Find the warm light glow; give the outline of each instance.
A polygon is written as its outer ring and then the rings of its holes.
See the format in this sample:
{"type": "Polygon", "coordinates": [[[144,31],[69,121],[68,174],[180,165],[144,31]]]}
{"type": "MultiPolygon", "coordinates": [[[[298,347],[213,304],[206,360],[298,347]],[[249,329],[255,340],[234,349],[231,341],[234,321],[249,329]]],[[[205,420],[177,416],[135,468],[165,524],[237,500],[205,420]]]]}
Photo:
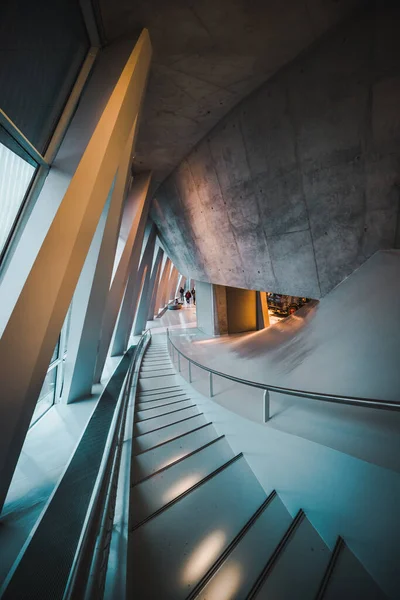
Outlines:
{"type": "Polygon", "coordinates": [[[184,450],[182,450],[182,451],[176,454],[175,456],[166,458],[164,462],[160,462],[160,463],[157,467],[157,469],[162,469],[180,459],[188,453],[184,450]]]}
{"type": "Polygon", "coordinates": [[[177,482],[164,493],[163,498],[165,503],[169,502],[187,490],[199,481],[200,477],[198,476],[200,475],[192,474],[177,482]]]}
{"type": "Polygon", "coordinates": [[[205,597],[209,600],[234,600],[237,596],[238,588],[242,578],[242,567],[237,563],[232,563],[222,569],[215,577],[206,588],[205,593],[206,591],[205,597]]]}
{"type": "Polygon", "coordinates": [[[209,569],[221,553],[224,547],[226,539],[226,536],[224,532],[220,530],[216,530],[205,538],[195,549],[189,558],[184,568],[183,575],[183,584],[190,585],[196,583],[201,576],[209,569]]]}

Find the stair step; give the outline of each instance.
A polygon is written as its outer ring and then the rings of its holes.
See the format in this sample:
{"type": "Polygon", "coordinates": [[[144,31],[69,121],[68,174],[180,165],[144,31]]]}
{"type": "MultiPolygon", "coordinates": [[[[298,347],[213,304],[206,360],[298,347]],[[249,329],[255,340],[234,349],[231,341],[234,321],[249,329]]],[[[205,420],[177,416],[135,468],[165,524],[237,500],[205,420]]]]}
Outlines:
{"type": "Polygon", "coordinates": [[[153,362],[147,365],[143,364],[142,365],[140,371],[142,373],[146,373],[151,372],[154,370],[158,370],[162,369],[173,368],[171,361],[165,361],[161,362],[153,362]]]}
{"type": "Polygon", "coordinates": [[[193,588],[204,575],[258,508],[265,498],[265,493],[245,460],[242,456],[228,467],[130,534],[131,561],[129,566],[138,598],[161,598],[165,600],[184,600],[193,588]]]}
{"type": "Polygon", "coordinates": [[[137,402],[140,403],[150,402],[160,400],[173,398],[180,395],[185,395],[186,393],[181,387],[176,389],[168,390],[157,392],[152,392],[148,394],[141,394],[137,396],[137,402]]]}
{"type": "Polygon", "coordinates": [[[168,364],[172,364],[171,358],[167,357],[148,357],[150,358],[145,358],[142,362],[142,367],[147,364],[150,365],[157,363],[168,364]]]}
{"type": "Polygon", "coordinates": [[[149,420],[136,422],[134,425],[134,436],[137,437],[148,433],[162,427],[170,426],[177,422],[200,413],[196,405],[190,404],[192,405],[177,412],[172,412],[167,414],[163,414],[163,408],[158,409],[160,415],[149,420]]]}
{"type": "Polygon", "coordinates": [[[133,527],[195,485],[234,457],[232,449],[224,437],[218,441],[183,460],[177,464],[132,488],[131,495],[131,502],[132,512],[130,520],[130,527],[133,527]]]}
{"type": "Polygon", "coordinates": [[[172,361],[168,358],[164,358],[166,359],[153,359],[150,361],[143,361],[141,367],[141,371],[151,369],[155,364],[159,364],[172,366],[172,361]],[[148,363],[146,366],[146,362],[148,363]]]}
{"type": "Polygon", "coordinates": [[[293,598],[298,598],[302,600],[314,600],[319,588],[330,558],[331,552],[309,521],[304,516],[281,551],[255,597],[258,600],[287,600],[293,598]]]}
{"type": "Polygon", "coordinates": [[[171,368],[170,369],[161,371],[153,372],[152,373],[147,375],[147,374],[144,375],[140,374],[139,379],[140,381],[147,380],[155,380],[158,378],[171,377],[171,376],[175,377],[175,369],[171,368]]]}
{"type": "Polygon", "coordinates": [[[166,444],[134,457],[132,482],[133,484],[178,460],[202,446],[217,438],[217,434],[212,424],[209,424],[176,439],[166,444]]]}
{"type": "Polygon", "coordinates": [[[153,388],[155,389],[138,390],[138,393],[140,397],[146,397],[158,394],[175,392],[177,390],[182,390],[181,386],[177,384],[173,384],[175,385],[170,385],[161,387],[153,388]]]}
{"type": "Polygon", "coordinates": [[[162,390],[166,388],[178,387],[177,376],[174,374],[157,377],[149,377],[143,378],[139,376],[138,387],[139,392],[148,391],[157,391],[162,390]]]}
{"type": "Polygon", "coordinates": [[[352,600],[356,599],[369,600],[387,600],[387,596],[383,592],[355,556],[345,544],[343,544],[335,563],[324,594],[322,596],[324,600],[352,600]]]}
{"type": "Polygon", "coordinates": [[[147,434],[134,439],[133,440],[133,453],[136,454],[172,439],[189,431],[207,423],[207,422],[203,414],[198,415],[187,418],[183,421],[170,426],[147,434]]]}
{"type": "Polygon", "coordinates": [[[275,495],[244,536],[212,577],[196,596],[196,600],[219,600],[223,598],[233,598],[237,600],[245,600],[251,590],[254,583],[290,525],[292,518],[279,497],[275,495]]]}
{"type": "Polygon", "coordinates": [[[146,374],[150,373],[154,370],[167,369],[171,368],[172,369],[173,367],[170,362],[155,362],[157,363],[152,363],[144,365],[142,365],[146,368],[141,368],[140,372],[142,373],[140,374],[146,374]]]}
{"type": "Polygon", "coordinates": [[[138,398],[136,406],[138,412],[149,409],[156,408],[160,406],[172,404],[176,402],[184,401],[190,399],[187,393],[183,392],[182,393],[170,396],[162,397],[158,398],[154,400],[143,400],[138,398]]]}
{"type": "Polygon", "coordinates": [[[179,410],[185,409],[193,405],[193,401],[189,398],[184,398],[180,400],[163,401],[165,402],[154,406],[147,407],[146,404],[142,405],[138,405],[136,413],[136,418],[137,422],[141,422],[145,419],[150,419],[157,418],[161,411],[166,414],[179,410]]]}

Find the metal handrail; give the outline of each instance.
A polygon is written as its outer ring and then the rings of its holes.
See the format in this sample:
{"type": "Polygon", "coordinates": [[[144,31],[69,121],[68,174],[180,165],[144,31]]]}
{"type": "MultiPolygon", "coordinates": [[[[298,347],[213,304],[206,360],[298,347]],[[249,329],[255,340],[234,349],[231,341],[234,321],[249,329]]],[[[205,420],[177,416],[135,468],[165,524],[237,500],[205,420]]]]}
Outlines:
{"type": "Polygon", "coordinates": [[[114,516],[117,483],[121,453],[124,436],[126,415],[128,406],[132,379],[137,359],[148,333],[151,339],[151,332],[148,328],[142,335],[134,351],[131,362],[121,389],[104,450],[102,459],[92,494],[78,546],[65,591],[62,600],[96,600],[100,597],[99,590],[103,589],[107,568],[109,545],[106,541],[109,537],[114,516]]]}
{"type": "Polygon", "coordinates": [[[184,354],[172,341],[169,330],[167,327],[167,338],[168,342],[178,353],[179,358],[178,363],[180,373],[180,356],[184,357],[189,363],[189,381],[191,384],[191,366],[194,365],[209,373],[210,398],[213,396],[213,385],[212,374],[241,384],[264,390],[264,403],[263,407],[264,413],[264,422],[268,421],[270,417],[270,392],[292,396],[333,403],[396,411],[400,411],[400,402],[396,402],[376,399],[371,399],[353,396],[346,396],[299,390],[250,381],[236,376],[221,372],[201,364],[184,354]]]}

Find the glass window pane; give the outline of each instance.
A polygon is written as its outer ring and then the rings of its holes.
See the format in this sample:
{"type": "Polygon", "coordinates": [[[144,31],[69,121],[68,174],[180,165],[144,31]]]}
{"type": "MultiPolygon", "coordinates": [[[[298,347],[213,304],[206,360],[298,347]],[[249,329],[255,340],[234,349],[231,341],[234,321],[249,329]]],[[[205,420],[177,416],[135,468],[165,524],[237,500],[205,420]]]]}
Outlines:
{"type": "Polygon", "coordinates": [[[48,372],[44,381],[31,422],[31,425],[35,423],[54,403],[55,399],[55,394],[57,371],[58,367],[55,367],[48,372]]]}
{"type": "Polygon", "coordinates": [[[36,168],[27,162],[7,147],[0,140],[0,255],[6,244],[9,235],[12,230],[33,176],[36,168]]]}
{"type": "Polygon", "coordinates": [[[63,349],[62,347],[62,352],[61,357],[63,357],[67,352],[68,343],[70,330],[71,322],[72,304],[71,304],[68,310],[68,312],[66,318],[64,322],[63,328],[65,328],[64,345],[63,349]]]}
{"type": "Polygon", "coordinates": [[[79,6],[79,0],[59,0],[52,2],[45,0],[2,0],[1,5],[0,32],[0,107],[39,151],[43,152],[45,148],[70,92],[89,47],[89,42],[79,6]]]}
{"type": "Polygon", "coordinates": [[[50,366],[59,356],[59,350],[60,340],[60,336],[59,336],[54,350],[50,361],[50,366]]]}

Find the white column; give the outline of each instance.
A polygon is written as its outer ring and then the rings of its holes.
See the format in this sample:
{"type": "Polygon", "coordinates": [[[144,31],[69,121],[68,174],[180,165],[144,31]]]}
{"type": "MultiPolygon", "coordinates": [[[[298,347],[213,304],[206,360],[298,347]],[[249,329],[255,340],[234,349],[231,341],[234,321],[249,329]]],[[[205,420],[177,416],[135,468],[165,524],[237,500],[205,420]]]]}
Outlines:
{"type": "MultiPolygon", "coordinates": [[[[137,311],[138,301],[144,280],[145,266],[151,268],[151,264],[154,251],[154,247],[156,236],[156,230],[154,224],[149,233],[145,249],[141,260],[139,270],[136,263],[132,268],[127,285],[116,328],[112,348],[112,356],[121,355],[127,348],[132,329],[134,319],[137,311]]],[[[137,258],[140,257],[141,246],[138,250],[137,258]]]]}
{"type": "Polygon", "coordinates": [[[164,253],[162,248],[159,248],[155,262],[152,271],[150,285],[149,307],[147,315],[147,320],[153,320],[154,318],[155,303],[157,295],[161,274],[162,259],[164,253]]]}
{"type": "Polygon", "coordinates": [[[133,329],[133,335],[140,335],[144,330],[146,325],[147,317],[147,313],[149,305],[150,282],[151,276],[151,265],[146,265],[145,270],[145,276],[143,284],[140,298],[133,329]]]}
{"type": "Polygon", "coordinates": [[[0,340],[0,385],[2,396],[0,407],[0,509],[3,504],[43,382],[51,356],[68,309],[113,180],[119,166],[125,145],[139,110],[146,81],[151,57],[151,47],[148,34],[145,30],[140,37],[102,114],[32,266],[0,340]]]}
{"type": "Polygon", "coordinates": [[[155,314],[158,314],[161,309],[165,307],[165,299],[169,277],[171,265],[170,257],[166,257],[166,259],[163,270],[160,283],[159,288],[158,294],[156,299],[155,314]]]}
{"type": "Polygon", "coordinates": [[[81,363],[77,364],[77,358],[83,330],[84,326],[85,318],[90,298],[90,294],[93,282],[107,219],[110,207],[110,196],[106,203],[93,239],[72,300],[69,335],[66,360],[64,368],[64,380],[62,401],[67,402],[77,398],[70,399],[69,396],[75,367],[75,382],[77,371],[82,367],[81,363]]]}
{"type": "Polygon", "coordinates": [[[177,284],[179,273],[175,266],[174,266],[171,273],[170,278],[169,287],[167,296],[166,303],[169,303],[170,301],[175,299],[175,292],[177,284]]]}
{"type": "Polygon", "coordinates": [[[72,319],[67,352],[66,367],[62,401],[71,402],[90,395],[91,393],[102,321],[110,285],[121,220],[122,208],[127,192],[130,179],[130,170],[137,128],[137,118],[128,138],[122,159],[111,194],[111,200],[100,248],[95,258],[95,262],[90,270],[83,271],[74,295],[73,308],[74,315],[72,319]],[[84,300],[78,302],[76,296],[81,288],[84,300]]]}
{"type": "Polygon", "coordinates": [[[107,357],[119,311],[123,300],[128,279],[130,272],[136,272],[143,240],[149,205],[148,191],[150,183],[151,175],[147,173],[136,176],[128,198],[134,203],[135,210],[133,222],[131,227],[111,285],[107,299],[103,320],[94,376],[94,383],[100,382],[105,362],[107,357]]]}

